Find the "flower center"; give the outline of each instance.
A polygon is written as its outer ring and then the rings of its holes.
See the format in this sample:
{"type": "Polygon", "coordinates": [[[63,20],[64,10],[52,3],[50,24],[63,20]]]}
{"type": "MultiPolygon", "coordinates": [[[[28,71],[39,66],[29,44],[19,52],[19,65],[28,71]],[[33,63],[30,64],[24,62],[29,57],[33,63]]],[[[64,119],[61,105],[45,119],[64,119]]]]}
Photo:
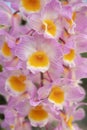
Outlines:
{"type": "Polygon", "coordinates": [[[47,19],[49,20],[44,20],[43,24],[45,25],[45,31],[51,35],[54,36],[56,35],[56,27],[55,23],[51,20],[47,19]]]}
{"type": "Polygon", "coordinates": [[[25,91],[26,87],[25,83],[24,82],[26,79],[27,78],[23,75],[18,76],[20,77],[15,76],[11,76],[8,81],[10,85],[11,89],[17,92],[21,92],[25,91]]]}
{"type": "Polygon", "coordinates": [[[30,66],[39,67],[44,67],[49,65],[49,59],[47,55],[42,51],[38,51],[34,53],[29,57],[28,62],[28,64],[32,65],[30,66]]]}
{"type": "Polygon", "coordinates": [[[8,57],[12,55],[10,48],[9,48],[7,43],[5,42],[4,41],[1,51],[2,49],[2,52],[3,56],[8,57]]]}
{"type": "Polygon", "coordinates": [[[47,114],[46,109],[45,111],[43,107],[39,105],[40,106],[33,107],[30,111],[28,116],[30,119],[38,122],[38,121],[42,121],[48,118],[48,112],[47,114]]]}
{"type": "Polygon", "coordinates": [[[35,11],[33,12],[40,10],[41,6],[40,0],[21,0],[22,4],[23,7],[28,11],[35,11]]]}
{"type": "Polygon", "coordinates": [[[74,60],[75,56],[75,52],[74,49],[71,49],[69,53],[64,55],[63,57],[65,61],[66,60],[70,62],[74,60]]]}
{"type": "Polygon", "coordinates": [[[50,93],[49,98],[50,101],[56,104],[60,104],[63,103],[64,99],[64,92],[60,87],[56,86],[54,87],[53,87],[50,93]]]}

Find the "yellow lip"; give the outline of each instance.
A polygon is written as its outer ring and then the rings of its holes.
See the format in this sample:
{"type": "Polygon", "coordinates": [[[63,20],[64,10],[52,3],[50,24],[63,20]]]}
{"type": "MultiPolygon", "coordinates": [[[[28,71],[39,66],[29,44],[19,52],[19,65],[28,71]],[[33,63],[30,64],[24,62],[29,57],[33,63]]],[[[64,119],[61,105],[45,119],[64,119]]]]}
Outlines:
{"type": "Polygon", "coordinates": [[[9,83],[12,90],[18,92],[24,92],[26,90],[26,86],[24,82],[26,79],[27,78],[23,75],[18,76],[20,77],[14,76],[9,77],[8,82],[9,83]]]}
{"type": "Polygon", "coordinates": [[[7,43],[5,42],[4,41],[2,48],[1,49],[3,56],[8,57],[12,56],[11,49],[9,48],[7,43]]]}
{"type": "Polygon", "coordinates": [[[56,104],[60,104],[64,102],[64,92],[60,87],[56,86],[54,87],[53,87],[49,95],[49,98],[48,99],[52,102],[56,104]]]}
{"type": "Polygon", "coordinates": [[[28,58],[27,64],[31,65],[29,66],[40,67],[44,67],[48,66],[49,62],[49,59],[47,55],[42,51],[38,51],[34,53],[28,58]]]}
{"type": "Polygon", "coordinates": [[[26,10],[30,12],[30,11],[34,11],[35,12],[40,10],[41,6],[40,0],[21,0],[22,5],[25,9],[26,10]]]}
{"type": "Polygon", "coordinates": [[[51,20],[49,19],[45,19],[47,20],[44,20],[43,24],[46,32],[51,35],[54,36],[56,35],[56,27],[55,23],[51,20]]]}
{"type": "Polygon", "coordinates": [[[32,120],[36,121],[37,122],[42,121],[48,118],[48,114],[46,110],[40,105],[39,106],[33,107],[30,111],[28,117],[32,120]]]}

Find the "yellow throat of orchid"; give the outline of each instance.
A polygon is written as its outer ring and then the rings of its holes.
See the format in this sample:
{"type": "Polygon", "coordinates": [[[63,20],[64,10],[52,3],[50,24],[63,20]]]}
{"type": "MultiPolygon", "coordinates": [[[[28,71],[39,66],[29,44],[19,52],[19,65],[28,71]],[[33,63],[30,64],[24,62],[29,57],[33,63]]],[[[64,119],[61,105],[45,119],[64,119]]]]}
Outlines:
{"type": "Polygon", "coordinates": [[[41,8],[41,0],[21,0],[22,5],[26,11],[27,10],[29,12],[35,12],[40,10],[41,8]]]}
{"type": "Polygon", "coordinates": [[[64,55],[63,58],[66,62],[67,61],[72,62],[75,58],[75,53],[74,49],[71,49],[69,53],[64,55]]]}
{"type": "Polygon", "coordinates": [[[11,89],[16,92],[20,92],[18,93],[23,92],[26,90],[26,86],[24,82],[26,79],[27,78],[23,75],[18,76],[20,77],[17,76],[13,76],[9,77],[8,81],[11,89]]]}
{"type": "Polygon", "coordinates": [[[34,52],[29,58],[27,62],[27,64],[31,65],[29,66],[38,67],[36,68],[41,67],[45,67],[49,65],[49,59],[47,55],[45,55],[47,54],[42,51],[36,51],[38,52],[34,52]]]}
{"type": "Polygon", "coordinates": [[[30,111],[28,115],[29,119],[30,119],[37,122],[43,121],[47,119],[48,118],[48,114],[46,110],[40,105],[39,106],[33,107],[30,111]]]}
{"type": "Polygon", "coordinates": [[[7,43],[5,42],[4,41],[2,48],[1,47],[2,54],[4,57],[8,57],[12,56],[11,49],[9,48],[7,43]]]}
{"type": "Polygon", "coordinates": [[[56,31],[57,31],[55,23],[51,20],[49,19],[45,20],[44,19],[43,24],[44,28],[46,32],[47,33],[52,36],[54,37],[56,35],[56,31]]]}
{"type": "Polygon", "coordinates": [[[56,104],[60,104],[64,102],[64,92],[60,87],[56,86],[54,87],[53,87],[49,95],[49,99],[48,97],[49,101],[50,101],[56,104]]]}

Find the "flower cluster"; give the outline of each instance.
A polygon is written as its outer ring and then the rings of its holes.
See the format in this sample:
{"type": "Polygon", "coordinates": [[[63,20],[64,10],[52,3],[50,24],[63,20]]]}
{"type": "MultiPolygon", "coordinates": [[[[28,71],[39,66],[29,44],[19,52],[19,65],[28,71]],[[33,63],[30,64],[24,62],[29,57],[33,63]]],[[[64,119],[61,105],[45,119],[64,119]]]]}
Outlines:
{"type": "Polygon", "coordinates": [[[84,118],[85,114],[84,110],[80,106],[84,104],[82,101],[85,97],[85,91],[80,85],[82,78],[87,78],[87,58],[81,56],[81,53],[87,52],[87,4],[81,0],[0,0],[0,94],[4,96],[7,103],[4,105],[0,105],[0,113],[4,113],[4,120],[0,122],[0,127],[4,128],[7,130],[31,130],[35,127],[39,127],[40,129],[43,127],[47,130],[81,130],[75,122],[84,118]],[[7,4],[9,2],[10,6],[7,4]]]}

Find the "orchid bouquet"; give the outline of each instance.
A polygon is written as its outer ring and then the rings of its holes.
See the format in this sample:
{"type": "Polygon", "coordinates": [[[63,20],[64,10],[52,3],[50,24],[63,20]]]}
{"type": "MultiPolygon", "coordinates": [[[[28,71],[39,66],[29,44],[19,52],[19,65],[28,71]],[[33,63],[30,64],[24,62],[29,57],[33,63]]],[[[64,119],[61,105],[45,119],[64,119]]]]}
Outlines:
{"type": "Polygon", "coordinates": [[[82,130],[76,123],[76,121],[81,120],[85,117],[85,112],[82,106],[87,105],[83,100],[87,94],[84,89],[81,85],[81,78],[87,78],[87,58],[82,56],[83,52],[87,52],[87,2],[80,0],[0,0],[0,94],[6,99],[5,104],[0,104],[0,114],[3,118],[0,122],[0,129],[11,130],[31,130],[35,129],[42,130],[82,130]]]}

